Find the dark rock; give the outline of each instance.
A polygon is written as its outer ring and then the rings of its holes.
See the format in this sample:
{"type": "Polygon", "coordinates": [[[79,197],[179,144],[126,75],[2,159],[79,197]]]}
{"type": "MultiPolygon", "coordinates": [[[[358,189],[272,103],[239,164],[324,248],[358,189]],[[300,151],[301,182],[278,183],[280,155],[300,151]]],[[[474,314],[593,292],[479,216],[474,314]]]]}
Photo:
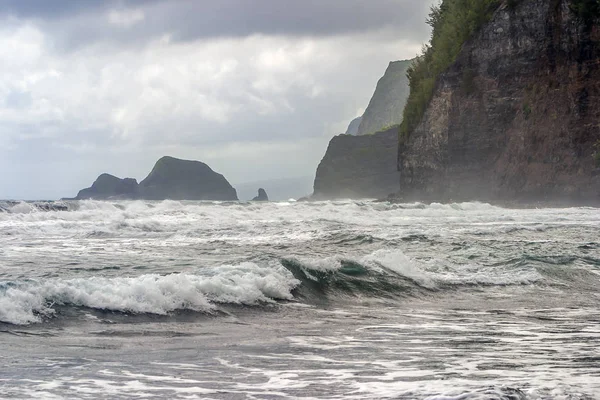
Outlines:
{"type": "Polygon", "coordinates": [[[148,177],[141,182],[139,186],[141,197],[148,200],[199,200],[232,201],[238,200],[236,191],[222,175],[215,172],[207,165],[198,161],[181,160],[171,157],[162,157],[155,165],[148,177]]]}
{"type": "Polygon", "coordinates": [[[399,175],[396,169],[398,138],[398,131],[396,127],[386,131],[371,135],[359,136],[340,135],[333,138],[330,142],[325,155],[318,167],[314,184],[314,193],[310,200],[320,200],[338,198],[378,198],[399,190],[399,175]]]}
{"type": "Polygon", "coordinates": [[[93,199],[99,200],[116,199],[132,199],[138,197],[138,184],[135,179],[129,178],[121,179],[106,173],[99,176],[90,188],[82,189],[75,198],[76,200],[93,199]]]}
{"type": "Polygon", "coordinates": [[[438,78],[432,99],[421,122],[408,138],[399,143],[400,196],[404,201],[433,199],[459,201],[467,200],[596,203],[600,202],[600,177],[595,172],[595,156],[600,137],[600,27],[597,21],[586,25],[573,14],[569,0],[523,0],[513,5],[502,5],[490,20],[464,45],[454,64],[438,78]]]}
{"type": "Polygon", "coordinates": [[[268,195],[267,195],[266,191],[262,188],[261,187],[258,191],[258,196],[255,197],[251,200],[254,201],[260,201],[262,202],[269,201],[268,195]]]}

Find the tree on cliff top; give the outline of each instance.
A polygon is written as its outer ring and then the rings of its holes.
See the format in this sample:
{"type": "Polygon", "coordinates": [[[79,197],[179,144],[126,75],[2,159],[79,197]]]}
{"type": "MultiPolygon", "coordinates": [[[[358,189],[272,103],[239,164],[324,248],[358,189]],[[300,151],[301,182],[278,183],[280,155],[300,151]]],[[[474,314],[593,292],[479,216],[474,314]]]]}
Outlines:
{"type": "Polygon", "coordinates": [[[432,28],[430,43],[424,46],[422,53],[407,71],[410,88],[410,94],[404,110],[403,120],[400,130],[400,140],[405,139],[416,127],[420,122],[433,95],[435,82],[440,73],[446,70],[456,59],[465,41],[471,37],[482,25],[490,19],[494,11],[500,5],[500,0],[442,0],[438,6],[432,6],[427,22],[432,28]]]}

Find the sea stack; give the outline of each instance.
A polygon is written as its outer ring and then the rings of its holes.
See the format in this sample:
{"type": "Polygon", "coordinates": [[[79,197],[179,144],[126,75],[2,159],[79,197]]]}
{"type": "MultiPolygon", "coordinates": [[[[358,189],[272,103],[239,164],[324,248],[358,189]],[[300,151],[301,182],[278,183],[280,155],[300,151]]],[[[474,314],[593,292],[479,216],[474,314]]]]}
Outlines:
{"type": "Polygon", "coordinates": [[[129,178],[121,179],[109,174],[101,174],[91,187],[80,191],[75,200],[93,199],[98,200],[130,200],[134,199],[151,200],[201,200],[224,201],[238,201],[237,192],[222,175],[217,173],[204,163],[197,161],[182,160],[171,157],[162,157],[156,163],[149,175],[139,185],[136,180],[129,178]]]}
{"type": "Polygon", "coordinates": [[[252,199],[252,201],[256,201],[263,202],[269,201],[269,199],[265,189],[261,188],[259,189],[258,190],[258,195],[252,199]]]}
{"type": "Polygon", "coordinates": [[[171,157],[161,157],[156,163],[149,175],[139,185],[142,198],[148,200],[201,200],[234,201],[238,200],[236,191],[224,177],[211,169],[207,164],[197,161],[183,160],[171,157]]]}

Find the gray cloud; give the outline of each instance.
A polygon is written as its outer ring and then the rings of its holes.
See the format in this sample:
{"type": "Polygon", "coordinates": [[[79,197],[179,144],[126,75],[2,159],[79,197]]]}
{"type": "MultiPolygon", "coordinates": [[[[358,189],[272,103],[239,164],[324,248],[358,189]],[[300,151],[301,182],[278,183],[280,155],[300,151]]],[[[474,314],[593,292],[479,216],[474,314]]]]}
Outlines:
{"type": "MultiPolygon", "coordinates": [[[[5,0],[1,3],[0,14],[17,16],[18,18],[47,20],[71,18],[75,15],[90,14],[97,17],[111,10],[121,11],[134,10],[142,10],[145,15],[145,22],[138,27],[142,36],[151,33],[174,33],[177,37],[191,39],[231,36],[245,36],[253,34],[318,35],[341,34],[376,29],[384,27],[395,27],[407,33],[416,32],[422,33],[425,29],[422,18],[432,2],[408,0],[223,0],[216,1],[210,0],[111,0],[107,1],[89,0],[5,0]]],[[[111,31],[104,34],[111,35],[111,31]]]]}
{"type": "Polygon", "coordinates": [[[313,174],[331,136],[343,132],[349,121],[365,108],[378,80],[390,61],[415,56],[428,35],[424,21],[429,4],[425,2],[383,0],[366,2],[357,0],[303,1],[232,0],[210,1],[9,1],[0,3],[0,98],[0,170],[5,171],[0,184],[0,198],[52,198],[74,195],[79,188],[87,186],[102,172],[142,179],[159,156],[168,155],[203,160],[235,183],[313,174]]]}
{"type": "Polygon", "coordinates": [[[92,0],[3,0],[0,4],[0,14],[5,15],[11,15],[20,18],[32,18],[49,19],[65,17],[66,16],[71,17],[76,14],[87,12],[94,12],[112,7],[122,6],[145,5],[158,0],[110,0],[106,1],[92,0]]]}
{"type": "Polygon", "coordinates": [[[423,19],[432,1],[396,0],[245,0],[201,0],[197,1],[179,0],[110,1],[102,2],[90,0],[78,1],[74,0],[34,1],[9,0],[4,13],[37,20],[52,35],[57,47],[66,50],[77,49],[90,43],[115,41],[124,44],[140,45],[153,38],[168,35],[174,41],[189,41],[225,37],[243,37],[251,35],[317,36],[350,34],[385,29],[397,37],[421,39],[428,31],[423,19]]]}
{"type": "Polygon", "coordinates": [[[174,36],[184,39],[193,39],[220,36],[245,36],[253,34],[306,35],[320,35],[343,34],[392,27],[411,35],[413,31],[424,32],[423,24],[418,19],[428,7],[427,2],[400,0],[266,0],[246,1],[222,0],[205,2],[183,2],[180,7],[171,7],[166,3],[157,3],[148,16],[148,25],[160,27],[166,31],[173,27],[172,21],[178,21],[174,36]],[[160,18],[166,14],[167,18],[160,18]]]}

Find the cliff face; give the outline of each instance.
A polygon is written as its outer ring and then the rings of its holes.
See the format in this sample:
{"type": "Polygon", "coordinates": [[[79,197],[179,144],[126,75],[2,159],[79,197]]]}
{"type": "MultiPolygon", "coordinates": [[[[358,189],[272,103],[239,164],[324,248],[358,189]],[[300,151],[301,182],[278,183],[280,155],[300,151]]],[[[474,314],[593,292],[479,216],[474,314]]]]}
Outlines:
{"type": "Polygon", "coordinates": [[[390,62],[390,63],[383,77],[379,80],[375,91],[365,112],[359,125],[357,135],[363,135],[372,134],[399,124],[402,122],[403,110],[409,93],[408,80],[406,74],[408,68],[411,64],[413,60],[400,61],[390,62]]]}
{"type": "Polygon", "coordinates": [[[398,190],[399,175],[396,169],[398,138],[398,129],[394,128],[372,135],[360,136],[340,135],[333,138],[330,142],[326,153],[317,170],[314,186],[313,199],[350,198],[374,198],[381,197],[398,190]]]}
{"type": "Polygon", "coordinates": [[[502,200],[600,202],[600,172],[595,159],[600,136],[600,46],[600,26],[593,22],[579,20],[570,9],[570,0],[522,0],[511,6],[505,3],[471,40],[465,44],[455,63],[437,81],[433,98],[420,124],[399,146],[400,197],[407,200],[502,200]]]}
{"type": "Polygon", "coordinates": [[[347,133],[353,133],[353,129],[357,129],[356,136],[347,134],[334,137],[330,142],[325,155],[318,167],[314,184],[313,199],[352,198],[375,198],[385,196],[398,190],[400,177],[396,167],[398,140],[398,126],[402,120],[402,113],[409,91],[406,69],[412,64],[412,60],[391,62],[384,75],[379,81],[374,94],[362,118],[356,119],[350,124],[347,133]]]}

